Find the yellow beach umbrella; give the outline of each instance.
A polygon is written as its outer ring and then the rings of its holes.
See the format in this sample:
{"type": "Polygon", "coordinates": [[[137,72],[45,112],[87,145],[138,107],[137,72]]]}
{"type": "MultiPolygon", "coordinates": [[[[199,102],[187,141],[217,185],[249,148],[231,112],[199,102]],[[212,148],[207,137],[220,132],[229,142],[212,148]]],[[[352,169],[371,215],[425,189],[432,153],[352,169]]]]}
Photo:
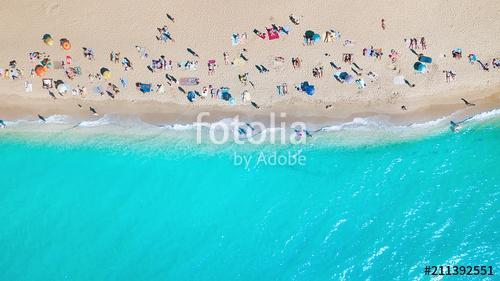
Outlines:
{"type": "Polygon", "coordinates": [[[52,38],[50,34],[45,34],[42,39],[43,39],[44,43],[50,46],[52,46],[54,43],[54,39],[52,38]]]}
{"type": "Polygon", "coordinates": [[[100,72],[103,77],[103,78],[107,80],[111,78],[111,71],[108,69],[103,67],[103,68],[100,69],[100,72]]]}

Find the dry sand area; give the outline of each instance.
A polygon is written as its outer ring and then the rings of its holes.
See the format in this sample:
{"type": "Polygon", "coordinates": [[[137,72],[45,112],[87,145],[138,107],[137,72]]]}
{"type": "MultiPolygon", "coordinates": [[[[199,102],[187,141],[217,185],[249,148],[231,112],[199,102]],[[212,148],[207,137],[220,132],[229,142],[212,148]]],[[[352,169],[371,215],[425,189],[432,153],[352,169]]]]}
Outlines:
{"type": "Polygon", "coordinates": [[[3,2],[0,8],[1,27],[0,67],[7,69],[11,60],[16,60],[18,68],[25,72],[19,80],[0,79],[0,119],[17,118],[36,118],[37,114],[63,114],[92,117],[87,107],[92,106],[102,113],[136,114],[148,120],[165,121],[182,119],[188,121],[201,111],[212,111],[218,117],[230,114],[242,114],[249,117],[267,114],[271,111],[283,111],[298,118],[317,118],[323,121],[348,119],[356,116],[381,115],[430,119],[465,107],[460,98],[464,97],[485,110],[499,107],[500,70],[491,66],[492,59],[500,56],[500,6],[496,0],[472,1],[325,1],[313,0],[239,1],[189,0],[109,1],[20,0],[3,2]],[[55,62],[71,54],[73,66],[80,65],[83,74],[70,81],[61,70],[49,70],[46,76],[64,81],[71,87],[85,84],[88,93],[82,96],[69,93],[52,97],[41,86],[41,77],[30,77],[30,70],[36,65],[28,60],[28,52],[47,52],[55,62]],[[183,77],[199,77],[200,85],[184,87],[186,91],[196,90],[200,92],[204,86],[228,87],[236,101],[236,106],[220,99],[198,98],[192,103],[179,90],[177,85],[167,86],[166,72],[179,79],[183,77]],[[334,69],[330,65],[331,61],[353,75],[352,65],[343,62],[343,53],[352,53],[354,62],[363,69],[355,79],[363,78],[367,85],[363,90],[354,84],[340,83],[333,78],[334,69]],[[433,58],[427,73],[416,73],[412,66],[418,59],[406,45],[404,39],[425,37],[428,49],[415,51],[433,58]],[[150,72],[146,66],[161,55],[174,62],[189,60],[199,62],[198,71],[178,69],[150,72]],[[340,38],[328,43],[321,41],[311,46],[304,46],[304,31],[312,30],[320,34],[332,29],[341,32],[340,38]],[[92,93],[92,88],[110,82],[118,85],[121,77],[127,78],[130,86],[121,89],[115,99],[92,93]],[[271,24],[290,27],[290,33],[275,40],[263,40],[253,33],[254,28],[264,32],[271,24]],[[166,93],[141,93],[134,87],[136,82],[166,85],[166,93]],[[109,58],[112,51],[130,59],[135,70],[125,71],[121,64],[111,63],[109,58]],[[89,81],[88,74],[98,73],[101,67],[109,68],[113,74],[109,81],[89,81]],[[293,87],[304,81],[314,84],[316,91],[312,97],[298,91],[293,87]],[[175,42],[161,42],[156,39],[158,28],[166,25],[175,42]],[[243,52],[248,61],[243,65],[224,65],[224,51],[232,61],[243,52]],[[247,32],[248,38],[244,44],[232,47],[231,34],[247,32]],[[383,49],[382,59],[363,56],[363,49],[372,47],[383,49]],[[483,70],[479,63],[470,64],[466,56],[474,52],[482,62],[489,63],[489,71],[483,70]],[[251,94],[251,98],[261,109],[241,102],[241,93],[246,90],[251,94]],[[395,85],[393,79],[400,74],[417,86],[395,85]],[[82,47],[91,47],[95,52],[95,61],[89,61],[83,56],[82,47]],[[73,47],[66,52],[57,44],[60,38],[69,38],[73,47]],[[207,61],[215,58],[218,66],[214,75],[208,75],[207,61]],[[149,51],[149,59],[141,59],[135,45],[144,46],[149,51]],[[282,96],[277,94],[276,86],[287,82],[289,94],[282,96]],[[48,32],[57,42],[52,46],[45,45],[41,38],[48,32]],[[241,84],[237,75],[245,73],[255,86],[241,84]],[[447,84],[443,70],[456,72],[455,80],[447,84]],[[312,69],[322,66],[324,70],[323,78],[313,78],[312,69]],[[463,57],[459,60],[452,58],[451,51],[456,48],[463,49],[463,57]],[[394,64],[388,56],[392,48],[399,53],[399,59],[394,64]],[[294,69],[291,61],[295,56],[302,59],[301,69],[294,69]],[[25,81],[33,82],[33,92],[25,93],[25,81]],[[264,65],[270,72],[260,74],[255,65],[264,65]],[[289,18],[290,13],[301,20],[299,25],[293,24],[289,18]],[[281,65],[274,64],[275,57],[283,57],[286,61],[281,65]],[[370,71],[379,75],[373,83],[367,75],[370,71]],[[198,58],[187,52],[187,47],[197,52],[198,58]],[[175,23],[168,19],[166,12],[175,17],[175,23]],[[381,19],[385,20],[385,31],[381,26],[381,19]],[[345,39],[353,42],[345,47],[345,39]],[[404,104],[408,111],[400,110],[404,104]]]}

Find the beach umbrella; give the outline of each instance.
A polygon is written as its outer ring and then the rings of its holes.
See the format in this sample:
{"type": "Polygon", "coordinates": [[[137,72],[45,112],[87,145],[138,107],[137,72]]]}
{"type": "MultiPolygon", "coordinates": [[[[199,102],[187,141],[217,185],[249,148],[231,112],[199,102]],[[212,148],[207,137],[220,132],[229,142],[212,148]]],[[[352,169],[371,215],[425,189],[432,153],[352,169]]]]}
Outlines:
{"type": "Polygon", "coordinates": [[[432,63],[432,58],[427,56],[422,55],[421,54],[418,58],[419,61],[425,63],[432,63]]]}
{"type": "Polygon", "coordinates": [[[305,32],[305,38],[310,39],[312,39],[315,34],[315,32],[311,30],[309,30],[305,32]]]}
{"type": "Polygon", "coordinates": [[[60,83],[57,87],[57,91],[62,94],[63,92],[64,94],[66,92],[70,90],[69,89],[68,85],[64,83],[60,83]]]}
{"type": "Polygon", "coordinates": [[[195,92],[191,91],[189,91],[187,95],[187,99],[191,102],[193,102],[193,101],[196,97],[196,96],[195,92]]]}
{"type": "Polygon", "coordinates": [[[107,80],[111,78],[111,72],[109,71],[110,70],[104,67],[103,66],[100,70],[100,72],[103,77],[103,78],[107,80]]]}
{"type": "Polygon", "coordinates": [[[71,44],[68,39],[64,38],[60,40],[60,44],[63,49],[66,50],[70,50],[71,48],[71,44]]]}
{"type": "Polygon", "coordinates": [[[396,85],[403,85],[405,84],[405,80],[404,76],[400,75],[395,77],[394,76],[393,83],[396,85]]]}
{"type": "Polygon", "coordinates": [[[346,72],[341,72],[338,77],[342,80],[350,84],[353,83],[354,80],[352,75],[351,75],[346,72]]]}
{"type": "Polygon", "coordinates": [[[317,33],[313,35],[312,39],[314,42],[318,42],[322,39],[321,38],[320,34],[317,34],[317,33]]]}
{"type": "Polygon", "coordinates": [[[35,72],[37,76],[42,77],[44,76],[47,70],[47,68],[41,65],[37,65],[35,68],[35,72]]]}
{"type": "Polygon", "coordinates": [[[424,64],[420,62],[416,62],[414,65],[414,69],[418,72],[420,73],[424,73],[426,69],[426,68],[425,64],[424,64]]]}
{"type": "Polygon", "coordinates": [[[40,63],[43,66],[47,68],[49,68],[53,67],[52,61],[48,58],[43,59],[40,63]]]}
{"type": "Polygon", "coordinates": [[[306,91],[306,89],[309,85],[310,84],[306,81],[305,81],[301,83],[300,87],[302,91],[306,91]]]}
{"type": "Polygon", "coordinates": [[[43,39],[44,43],[50,46],[52,46],[54,43],[54,39],[52,38],[50,34],[45,34],[42,39],[43,39]]]}
{"type": "Polygon", "coordinates": [[[249,102],[251,100],[251,96],[249,92],[245,90],[242,94],[242,101],[245,102],[249,102]]]}
{"type": "Polygon", "coordinates": [[[308,85],[306,86],[305,87],[305,91],[307,95],[312,96],[314,94],[315,90],[315,89],[314,85],[308,85]]]}
{"type": "Polygon", "coordinates": [[[229,101],[230,100],[232,96],[231,95],[228,91],[223,91],[222,95],[221,96],[222,99],[226,101],[229,101]]]}
{"type": "Polygon", "coordinates": [[[342,72],[337,76],[342,80],[346,80],[349,75],[347,72],[342,72]]]}

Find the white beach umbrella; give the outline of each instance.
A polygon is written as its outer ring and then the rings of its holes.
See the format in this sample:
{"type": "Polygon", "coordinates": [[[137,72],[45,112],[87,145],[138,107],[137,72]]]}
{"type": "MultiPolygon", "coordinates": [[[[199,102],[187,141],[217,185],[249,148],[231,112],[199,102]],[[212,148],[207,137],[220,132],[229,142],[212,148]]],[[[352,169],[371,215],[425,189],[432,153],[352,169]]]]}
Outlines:
{"type": "Polygon", "coordinates": [[[69,89],[68,85],[64,83],[62,83],[58,85],[57,88],[58,92],[62,94],[68,91],[69,89]]]}
{"type": "Polygon", "coordinates": [[[395,85],[403,85],[405,84],[405,80],[404,76],[400,75],[393,78],[395,79],[393,81],[395,85]]]}

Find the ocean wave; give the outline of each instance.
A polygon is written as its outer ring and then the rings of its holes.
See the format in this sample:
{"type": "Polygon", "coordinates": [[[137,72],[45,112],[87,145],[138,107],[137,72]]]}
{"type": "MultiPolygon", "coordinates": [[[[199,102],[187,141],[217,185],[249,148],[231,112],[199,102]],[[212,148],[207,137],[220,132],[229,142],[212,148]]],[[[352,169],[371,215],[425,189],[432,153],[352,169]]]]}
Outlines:
{"type": "Polygon", "coordinates": [[[471,118],[467,119],[470,121],[480,121],[489,119],[494,118],[498,116],[500,116],[500,109],[494,109],[494,110],[483,112],[471,117],[471,118]]]}
{"type": "Polygon", "coordinates": [[[96,120],[90,121],[83,121],[81,122],[76,126],[81,127],[85,127],[83,128],[90,127],[104,126],[107,125],[112,124],[112,121],[109,116],[106,115],[96,120]]]}
{"type": "Polygon", "coordinates": [[[196,123],[192,123],[194,124],[174,124],[170,125],[170,124],[162,126],[162,128],[171,129],[171,130],[180,131],[191,130],[196,128],[196,123]]]}
{"type": "Polygon", "coordinates": [[[369,118],[354,118],[352,121],[336,125],[327,126],[320,129],[320,131],[324,131],[329,132],[334,131],[338,131],[346,129],[361,128],[363,127],[368,128],[366,127],[378,128],[385,127],[385,125],[380,121],[372,117],[367,117],[369,118]]]}
{"type": "MultiPolygon", "coordinates": [[[[234,118],[226,118],[210,123],[175,123],[171,124],[155,125],[145,122],[136,116],[127,116],[115,114],[106,114],[99,118],[92,120],[86,120],[79,122],[67,115],[52,115],[45,118],[45,122],[41,120],[28,120],[24,119],[14,120],[4,120],[4,124],[8,127],[26,127],[28,128],[45,124],[60,125],[70,125],[76,128],[90,128],[111,126],[125,128],[136,128],[143,129],[149,127],[160,128],[175,131],[184,131],[195,130],[199,128],[209,128],[218,131],[227,128],[234,129],[238,127],[233,124],[234,118]]],[[[449,125],[449,121],[454,119],[456,113],[450,115],[420,123],[413,123],[405,125],[394,124],[383,120],[379,117],[362,117],[355,118],[351,121],[339,124],[325,126],[310,132],[319,133],[327,133],[345,131],[391,131],[400,132],[404,130],[410,129],[409,132],[420,131],[425,131],[428,129],[446,129],[449,125]]],[[[500,109],[496,109],[489,111],[480,113],[459,122],[461,123],[482,121],[494,118],[500,115],[500,109]]],[[[279,127],[273,128],[263,128],[262,132],[272,132],[282,129],[279,127]]],[[[240,122],[240,124],[245,124],[245,122],[240,122]]]]}
{"type": "Polygon", "coordinates": [[[45,118],[45,121],[39,120],[38,121],[39,123],[54,124],[69,124],[72,122],[72,118],[70,116],[66,115],[52,115],[45,118]]]}

